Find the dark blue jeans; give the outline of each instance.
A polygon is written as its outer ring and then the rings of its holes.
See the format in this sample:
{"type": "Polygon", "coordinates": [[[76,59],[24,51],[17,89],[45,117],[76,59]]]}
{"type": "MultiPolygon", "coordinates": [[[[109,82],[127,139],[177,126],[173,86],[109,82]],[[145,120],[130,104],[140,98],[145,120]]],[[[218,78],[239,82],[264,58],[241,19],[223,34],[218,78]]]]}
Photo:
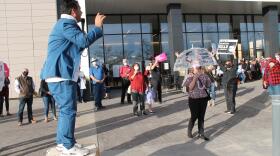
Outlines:
{"type": "Polygon", "coordinates": [[[95,107],[100,108],[98,107],[102,107],[102,103],[104,88],[104,84],[102,83],[103,84],[99,83],[95,83],[97,84],[93,84],[93,93],[95,101],[95,107]]]}
{"type": "Polygon", "coordinates": [[[55,102],[54,98],[50,95],[46,95],[48,96],[44,96],[42,97],[44,104],[45,117],[48,117],[49,109],[50,106],[51,108],[53,117],[56,117],[56,111],[55,102]]]}
{"type": "Polygon", "coordinates": [[[60,82],[48,83],[48,87],[54,98],[60,111],[59,114],[57,129],[57,136],[56,138],[57,144],[63,144],[64,147],[68,149],[72,148],[76,142],[74,135],[75,130],[75,126],[77,107],[77,100],[76,102],[77,96],[77,83],[73,81],[64,81],[60,82]]]}
{"type": "Polygon", "coordinates": [[[20,97],[19,100],[19,105],[18,118],[18,122],[22,122],[23,118],[23,113],[25,105],[26,103],[27,105],[28,120],[30,123],[33,118],[32,110],[33,98],[34,97],[20,97]]]}

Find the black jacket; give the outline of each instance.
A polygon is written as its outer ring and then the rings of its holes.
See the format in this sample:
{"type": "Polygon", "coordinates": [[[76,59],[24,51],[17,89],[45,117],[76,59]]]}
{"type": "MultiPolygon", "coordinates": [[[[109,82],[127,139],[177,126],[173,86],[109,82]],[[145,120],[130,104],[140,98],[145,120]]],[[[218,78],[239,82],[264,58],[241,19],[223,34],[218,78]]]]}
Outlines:
{"type": "Polygon", "coordinates": [[[50,96],[50,95],[46,93],[49,92],[49,89],[47,84],[45,80],[41,80],[39,92],[40,96],[50,96]]]}
{"type": "Polygon", "coordinates": [[[217,61],[220,67],[223,72],[222,82],[223,86],[227,86],[229,84],[237,84],[237,74],[236,74],[238,66],[238,62],[237,59],[234,59],[233,62],[233,66],[232,68],[228,70],[224,65],[225,64],[222,64],[220,60],[217,61]]]}

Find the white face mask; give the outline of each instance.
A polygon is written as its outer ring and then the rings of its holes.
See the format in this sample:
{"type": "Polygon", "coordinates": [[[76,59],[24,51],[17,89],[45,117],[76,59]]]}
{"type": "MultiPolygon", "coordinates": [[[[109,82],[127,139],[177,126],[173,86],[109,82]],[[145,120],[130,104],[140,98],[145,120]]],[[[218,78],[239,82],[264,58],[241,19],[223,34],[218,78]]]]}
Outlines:
{"type": "Polygon", "coordinates": [[[135,71],[138,71],[139,69],[138,65],[137,67],[136,65],[134,68],[135,71]]]}
{"type": "Polygon", "coordinates": [[[95,66],[97,65],[97,62],[92,62],[92,65],[95,66]]]}
{"type": "Polygon", "coordinates": [[[276,56],[276,60],[280,62],[280,56],[276,56]]]}
{"type": "Polygon", "coordinates": [[[123,62],[124,66],[127,66],[129,64],[127,62],[123,62]]]}

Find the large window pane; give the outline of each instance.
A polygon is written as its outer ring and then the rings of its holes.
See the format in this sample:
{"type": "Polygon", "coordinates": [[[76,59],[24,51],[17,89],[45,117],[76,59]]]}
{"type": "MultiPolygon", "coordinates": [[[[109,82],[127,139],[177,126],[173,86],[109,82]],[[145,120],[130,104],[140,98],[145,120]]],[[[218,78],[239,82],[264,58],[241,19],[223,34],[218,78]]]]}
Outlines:
{"type": "Polygon", "coordinates": [[[238,30],[243,31],[247,31],[247,25],[246,27],[245,17],[240,15],[236,15],[232,16],[233,18],[233,31],[240,31],[238,30]]]}
{"type": "Polygon", "coordinates": [[[200,48],[204,47],[202,45],[202,34],[200,33],[186,33],[187,43],[187,47],[188,49],[193,48],[200,48]]]}
{"type": "Polygon", "coordinates": [[[156,15],[142,15],[141,18],[142,33],[159,33],[159,26],[158,19],[156,15]]]}
{"type": "Polygon", "coordinates": [[[212,43],[215,43],[217,46],[218,42],[218,34],[216,33],[203,33],[204,45],[205,48],[209,48],[212,47],[212,43]]]}
{"type": "MultiPolygon", "coordinates": [[[[249,59],[249,52],[248,41],[247,32],[241,32],[241,42],[242,56],[247,59],[249,59]]],[[[252,44],[253,46],[253,43],[249,43],[252,44]]]]}
{"type": "MultiPolygon", "coordinates": [[[[101,62],[104,62],[103,44],[103,38],[99,38],[99,39],[94,42],[94,43],[90,45],[89,49],[90,53],[90,58],[94,57],[98,58],[101,62]]],[[[93,27],[93,25],[88,25],[89,32],[90,30],[91,32],[91,30],[93,27]]]]}
{"type": "Polygon", "coordinates": [[[233,34],[229,32],[227,33],[219,33],[219,40],[224,39],[232,39],[233,38],[233,34]]]}
{"type": "Polygon", "coordinates": [[[121,35],[105,35],[104,38],[104,50],[106,59],[106,63],[109,64],[121,64],[123,58],[123,54],[122,39],[121,35]]]}
{"type": "Polygon", "coordinates": [[[254,32],[248,32],[248,40],[249,44],[248,42],[249,48],[248,46],[249,52],[249,54],[252,59],[255,55],[255,50],[256,52],[255,48],[256,50],[255,37],[254,32]]]}
{"type": "Polygon", "coordinates": [[[137,33],[141,33],[140,26],[140,16],[134,16],[130,15],[132,16],[124,16],[122,17],[123,27],[123,32],[124,34],[137,33]]]}
{"type": "Polygon", "coordinates": [[[279,52],[280,50],[280,31],[279,34],[279,46],[278,44],[279,48],[279,52]]]}
{"type": "Polygon", "coordinates": [[[161,46],[162,52],[166,52],[168,56],[169,59],[171,55],[169,54],[171,54],[169,49],[168,38],[168,34],[164,33],[165,34],[161,34],[161,46]]]}
{"type": "Polygon", "coordinates": [[[200,32],[202,31],[201,28],[200,16],[198,15],[187,15],[185,16],[186,24],[186,31],[189,32],[200,32]]]}
{"type": "Polygon", "coordinates": [[[168,32],[168,27],[167,16],[165,15],[161,15],[159,16],[160,20],[160,32],[168,32]]]}
{"type": "Polygon", "coordinates": [[[263,16],[254,16],[254,21],[255,31],[263,31],[264,30],[263,27],[263,16]]]}
{"type": "Polygon", "coordinates": [[[154,54],[155,53],[160,51],[159,34],[143,34],[142,37],[143,53],[144,60],[148,60],[152,58],[154,54]]]}
{"type": "Polygon", "coordinates": [[[253,21],[252,20],[252,16],[251,15],[247,15],[247,25],[248,31],[254,31],[253,21]]]}
{"type": "Polygon", "coordinates": [[[103,29],[103,33],[106,34],[120,34],[122,33],[121,26],[121,20],[120,16],[107,16],[105,21],[104,22],[103,29]]]}
{"type": "Polygon", "coordinates": [[[141,40],[141,35],[125,35],[123,36],[124,42],[124,57],[128,59],[131,64],[138,62],[141,62],[142,58],[141,40]]]}
{"type": "Polygon", "coordinates": [[[255,32],[256,46],[256,50],[260,49],[264,49],[264,36],[263,32],[255,32]]]}
{"type": "Polygon", "coordinates": [[[217,32],[217,24],[215,20],[215,16],[213,15],[204,15],[202,16],[203,28],[203,32],[217,32]]]}
{"type": "Polygon", "coordinates": [[[218,18],[218,30],[221,31],[232,31],[230,20],[230,16],[226,15],[219,15],[218,18]]]}
{"type": "Polygon", "coordinates": [[[278,29],[280,32],[280,16],[277,18],[279,19],[278,22],[278,29]]]}

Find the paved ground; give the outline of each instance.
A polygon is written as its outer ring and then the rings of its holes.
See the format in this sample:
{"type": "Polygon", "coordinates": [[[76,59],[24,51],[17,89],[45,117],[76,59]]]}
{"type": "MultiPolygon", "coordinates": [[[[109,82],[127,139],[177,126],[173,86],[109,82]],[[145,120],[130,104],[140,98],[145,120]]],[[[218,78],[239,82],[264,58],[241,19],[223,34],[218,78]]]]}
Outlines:
{"type": "MultiPolygon", "coordinates": [[[[185,94],[171,91],[164,94],[164,103],[155,105],[156,114],[152,115],[137,117],[132,116],[132,105],[119,105],[120,98],[114,98],[103,102],[108,108],[102,112],[93,113],[91,109],[93,104],[90,102],[79,105],[79,116],[77,120],[76,133],[79,142],[89,146],[98,141],[102,156],[170,156],[172,155],[181,156],[271,156],[272,145],[271,134],[271,105],[268,94],[261,89],[260,81],[239,85],[237,100],[237,113],[233,116],[222,113],[225,109],[225,102],[222,95],[222,91],[218,91],[217,105],[214,107],[208,107],[206,115],[205,128],[206,133],[211,139],[208,143],[196,138],[192,140],[186,137],[187,122],[190,116],[190,114],[187,104],[187,97],[185,94]]],[[[54,142],[56,122],[52,121],[48,123],[43,123],[43,105],[40,99],[34,101],[34,113],[39,123],[32,125],[17,126],[16,116],[0,118],[0,137],[2,141],[0,143],[0,155],[27,155],[38,156],[46,154],[46,150],[55,145],[54,142]]],[[[12,101],[11,105],[14,114],[17,107],[17,101],[12,101]]],[[[193,132],[197,132],[196,126],[193,132]]],[[[118,91],[113,94],[119,95],[118,91]]]]}

